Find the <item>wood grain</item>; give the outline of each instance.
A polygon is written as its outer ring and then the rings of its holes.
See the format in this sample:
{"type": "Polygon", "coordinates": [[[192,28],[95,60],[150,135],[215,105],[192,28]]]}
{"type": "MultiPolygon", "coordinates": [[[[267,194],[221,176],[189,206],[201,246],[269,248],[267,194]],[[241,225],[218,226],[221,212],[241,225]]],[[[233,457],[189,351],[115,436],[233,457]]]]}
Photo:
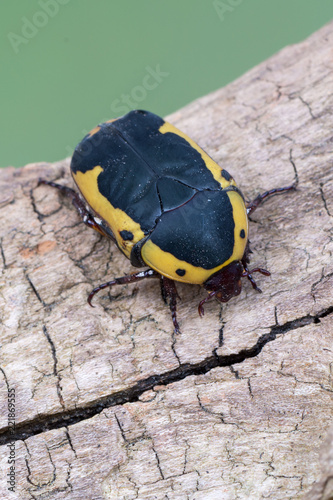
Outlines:
{"type": "Polygon", "coordinates": [[[256,294],[246,282],[241,295],[223,306],[213,301],[206,306],[203,320],[197,314],[197,304],[206,294],[197,286],[179,285],[179,319],[182,335],[174,336],[169,310],[160,298],[158,282],[149,281],[99,293],[93,310],[86,302],[89,291],[97,284],[133,270],[114,245],[83,225],[70,203],[49,186],[36,186],[40,177],[70,185],[69,162],[31,164],[21,169],[7,168],[0,172],[1,255],[2,263],[0,300],[2,315],[0,377],[0,441],[0,498],[45,499],[264,499],[328,499],[333,497],[332,440],[324,441],[333,416],[332,393],[333,307],[333,154],[333,22],[298,45],[288,47],[226,87],[200,99],[167,118],[191,137],[232,174],[248,200],[268,189],[290,184],[298,177],[298,191],[275,197],[267,202],[251,217],[250,232],[253,265],[268,268],[273,276],[257,278],[263,294],[256,294]],[[14,435],[8,429],[7,394],[12,387],[16,393],[16,427],[14,435]],[[14,442],[16,483],[15,494],[7,490],[9,445],[14,442]]]}

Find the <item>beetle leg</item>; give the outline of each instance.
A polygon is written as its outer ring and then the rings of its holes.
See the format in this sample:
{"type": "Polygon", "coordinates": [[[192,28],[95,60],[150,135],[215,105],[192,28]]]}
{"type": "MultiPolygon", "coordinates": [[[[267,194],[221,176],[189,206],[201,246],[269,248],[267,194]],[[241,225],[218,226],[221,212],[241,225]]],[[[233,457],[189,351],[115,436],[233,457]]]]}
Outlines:
{"type": "Polygon", "coordinates": [[[261,203],[267,198],[278,193],[284,192],[292,190],[296,190],[296,186],[297,184],[295,181],[295,183],[289,186],[285,187],[277,188],[270,190],[258,195],[255,199],[248,203],[247,208],[247,214],[248,216],[252,214],[261,203]]]}
{"type": "Polygon", "coordinates": [[[119,285],[126,284],[136,282],[146,278],[153,277],[159,277],[159,274],[155,271],[151,269],[146,270],[136,273],[117,278],[108,282],[101,284],[93,289],[90,293],[87,300],[90,306],[94,307],[91,302],[95,294],[101,290],[111,286],[121,284],[119,285]]]}
{"type": "Polygon", "coordinates": [[[77,192],[71,188],[51,181],[47,181],[43,179],[39,179],[38,185],[45,184],[43,185],[48,185],[57,189],[62,192],[62,194],[69,198],[76,209],[80,217],[87,226],[94,229],[100,233],[100,234],[105,235],[105,234],[95,220],[93,216],[87,209],[84,203],[81,199],[77,192]]]}
{"type": "Polygon", "coordinates": [[[251,270],[248,269],[247,265],[243,263],[244,270],[242,274],[242,277],[247,277],[251,283],[253,288],[254,289],[260,293],[262,293],[262,291],[257,285],[251,273],[258,272],[266,276],[270,276],[271,274],[269,271],[262,268],[255,268],[251,270]]]}
{"type": "Polygon", "coordinates": [[[200,317],[203,317],[204,315],[204,309],[203,304],[210,300],[216,295],[217,291],[212,291],[214,292],[210,292],[205,298],[206,299],[201,300],[198,306],[198,310],[200,317]]]}
{"type": "Polygon", "coordinates": [[[160,276],[161,290],[162,296],[164,301],[169,304],[172,316],[173,326],[174,324],[174,330],[176,334],[180,333],[179,325],[177,321],[177,298],[180,298],[177,292],[176,286],[173,280],[162,275],[160,276]]]}

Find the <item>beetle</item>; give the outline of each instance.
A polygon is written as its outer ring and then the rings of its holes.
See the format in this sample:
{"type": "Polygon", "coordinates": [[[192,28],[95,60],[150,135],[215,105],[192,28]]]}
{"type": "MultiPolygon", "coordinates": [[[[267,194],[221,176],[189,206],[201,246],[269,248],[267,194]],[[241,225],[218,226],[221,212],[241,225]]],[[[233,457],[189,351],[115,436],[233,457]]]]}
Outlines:
{"type": "Polygon", "coordinates": [[[163,298],[170,307],[174,329],[178,334],[176,282],[202,285],[209,293],[198,305],[199,316],[204,316],[204,304],[214,297],[223,304],[241,293],[241,278],[247,277],[256,291],[261,292],[253,277],[253,273],[270,274],[267,270],[260,268],[248,269],[250,250],[248,236],[248,218],[265,199],[275,194],[296,189],[296,184],[266,191],[247,204],[242,193],[229,173],[212,160],[196,143],[172,125],[153,113],[136,109],[122,117],[108,121],[96,127],[82,139],[74,151],[70,166],[72,175],[79,192],[51,181],[42,180],[38,183],[53,186],[69,197],[85,224],[111,239],[135,267],[148,267],[136,273],[113,279],[94,288],[88,298],[89,305],[96,293],[107,287],[135,282],[148,278],[159,278],[163,298]]]}

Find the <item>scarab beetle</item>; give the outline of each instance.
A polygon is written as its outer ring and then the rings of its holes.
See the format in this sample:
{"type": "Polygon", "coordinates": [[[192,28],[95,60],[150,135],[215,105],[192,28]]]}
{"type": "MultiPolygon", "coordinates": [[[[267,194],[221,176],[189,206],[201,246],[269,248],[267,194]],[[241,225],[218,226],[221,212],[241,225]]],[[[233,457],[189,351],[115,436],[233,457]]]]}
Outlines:
{"type": "Polygon", "coordinates": [[[94,128],[76,147],[71,162],[71,172],[80,195],[70,188],[40,179],[42,184],[48,184],[59,189],[70,198],[85,223],[114,241],[123,254],[137,267],[149,267],[144,270],[112,280],[95,288],[88,297],[89,305],[96,292],[110,286],[135,282],[147,278],[160,278],[162,296],[170,306],[175,332],[179,331],[176,311],[177,293],[175,281],[202,285],[209,293],[198,305],[199,315],[204,315],[204,303],[214,297],[221,302],[226,302],[241,292],[241,278],[247,277],[255,290],[260,291],[251,274],[257,272],[267,275],[271,274],[263,268],[249,269],[248,217],[265,198],[276,193],[295,189],[295,185],[274,189],[259,195],[251,202],[246,204],[243,195],[231,175],[212,160],[197,144],[176,128],[156,115],[146,111],[135,110],[120,118],[108,121],[94,128]]]}

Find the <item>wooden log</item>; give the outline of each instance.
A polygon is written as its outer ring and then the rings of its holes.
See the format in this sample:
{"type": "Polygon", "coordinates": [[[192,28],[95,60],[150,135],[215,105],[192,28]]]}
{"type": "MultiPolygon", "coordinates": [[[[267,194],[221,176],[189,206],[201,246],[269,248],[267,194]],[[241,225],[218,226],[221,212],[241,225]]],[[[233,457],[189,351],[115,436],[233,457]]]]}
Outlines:
{"type": "Polygon", "coordinates": [[[213,301],[206,306],[203,320],[197,315],[197,304],[206,294],[199,286],[178,285],[180,334],[174,335],[169,311],[160,298],[158,282],[149,281],[99,293],[93,310],[86,303],[87,295],[94,285],[133,270],[114,245],[83,225],[71,204],[49,186],[36,186],[40,177],[71,185],[68,159],[54,164],[38,163],[17,170],[10,168],[0,171],[1,254],[2,266],[0,299],[2,315],[0,379],[1,403],[0,442],[0,498],[41,499],[232,499],[291,498],[328,499],[332,493],[332,443],[328,440],[322,460],[319,453],[332,420],[333,278],[333,186],[332,163],[333,125],[333,62],[332,58],[333,22],[302,43],[288,47],[226,87],[194,102],[167,119],[195,140],[234,177],[248,200],[265,190],[290,184],[298,177],[298,190],[267,201],[251,218],[250,229],[253,265],[268,268],[273,276],[257,279],[264,293],[256,294],[246,282],[241,295],[223,306],[213,301]],[[15,429],[7,407],[15,392],[15,429]]]}

